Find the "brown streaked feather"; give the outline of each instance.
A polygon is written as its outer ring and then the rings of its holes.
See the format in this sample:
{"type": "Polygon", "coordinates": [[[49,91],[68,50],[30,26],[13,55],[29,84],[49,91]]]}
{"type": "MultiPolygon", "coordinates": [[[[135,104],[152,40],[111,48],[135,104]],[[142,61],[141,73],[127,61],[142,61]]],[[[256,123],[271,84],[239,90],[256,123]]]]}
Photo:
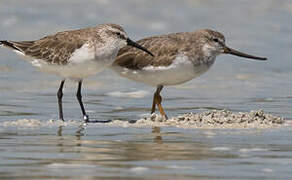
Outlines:
{"type": "Polygon", "coordinates": [[[118,55],[113,65],[124,67],[135,70],[142,69],[147,66],[170,66],[173,61],[179,53],[184,53],[189,52],[191,44],[186,42],[192,42],[191,40],[186,41],[184,38],[187,33],[175,33],[166,35],[159,36],[155,36],[139,40],[137,43],[146,48],[155,55],[153,57],[135,48],[127,46],[123,48],[119,51],[118,55]]]}
{"type": "MultiPolygon", "coordinates": [[[[7,46],[14,49],[19,51],[32,58],[37,59],[41,59],[50,64],[54,64],[63,65],[67,64],[70,58],[74,51],[82,47],[85,43],[89,41],[89,37],[94,33],[94,28],[86,28],[88,29],[75,30],[60,32],[54,35],[47,36],[39,40],[33,41],[21,41],[17,42],[13,41],[6,41],[9,43],[7,46]]],[[[95,32],[95,36],[97,35],[95,32]]]]}
{"type": "Polygon", "coordinates": [[[192,32],[186,32],[167,34],[168,35],[155,36],[147,38],[137,41],[137,43],[148,49],[148,50],[154,54],[154,57],[147,54],[132,47],[127,46],[123,48],[119,51],[118,55],[113,65],[118,66],[125,67],[129,69],[138,70],[150,65],[153,66],[169,66],[173,61],[177,55],[181,53],[186,55],[193,64],[195,66],[203,64],[204,59],[204,55],[201,49],[205,43],[213,40],[206,37],[219,37],[225,41],[224,37],[221,33],[208,29],[202,29],[192,32]]]}
{"type": "Polygon", "coordinates": [[[177,33],[168,35],[158,36],[147,38],[137,41],[137,43],[146,48],[155,55],[153,57],[135,48],[128,46],[125,47],[120,50],[114,64],[120,66],[125,67],[131,69],[141,69],[147,66],[169,66],[176,57],[178,53],[185,51],[183,48],[179,48],[183,42],[181,38],[178,38],[177,33]]]}
{"type": "Polygon", "coordinates": [[[109,23],[111,24],[107,24],[107,25],[112,27],[121,31],[125,31],[124,30],[120,25],[109,23]]]}

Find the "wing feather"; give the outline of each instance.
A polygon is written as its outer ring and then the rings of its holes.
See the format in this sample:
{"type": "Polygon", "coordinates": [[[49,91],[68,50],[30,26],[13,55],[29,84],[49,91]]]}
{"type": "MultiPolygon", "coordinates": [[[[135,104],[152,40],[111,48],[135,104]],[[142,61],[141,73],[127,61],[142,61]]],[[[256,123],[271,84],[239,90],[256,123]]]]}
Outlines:
{"type": "Polygon", "coordinates": [[[179,47],[182,42],[174,33],[173,35],[169,35],[159,36],[147,38],[137,41],[137,43],[146,48],[155,55],[153,57],[142,51],[132,47],[128,46],[125,47],[120,50],[116,59],[113,65],[115,65],[135,70],[142,69],[147,66],[166,66],[170,65],[180,51],[179,47]]]}
{"type": "Polygon", "coordinates": [[[69,31],[61,32],[51,36],[47,36],[39,40],[33,41],[0,41],[5,46],[21,52],[21,53],[34,59],[41,59],[46,62],[50,64],[57,64],[62,65],[67,64],[70,58],[72,53],[76,50],[82,47],[88,40],[81,35],[81,33],[87,33],[79,30],[75,30],[73,31],[69,31]]]}

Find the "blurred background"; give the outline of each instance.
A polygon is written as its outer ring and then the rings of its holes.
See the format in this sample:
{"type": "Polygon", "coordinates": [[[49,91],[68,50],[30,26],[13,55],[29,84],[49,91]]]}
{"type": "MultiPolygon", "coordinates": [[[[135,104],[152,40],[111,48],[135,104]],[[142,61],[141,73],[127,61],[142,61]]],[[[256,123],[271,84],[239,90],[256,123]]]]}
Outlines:
{"type": "MultiPolygon", "coordinates": [[[[95,125],[81,126],[47,127],[46,123],[51,119],[58,119],[57,102],[56,94],[60,81],[58,77],[42,73],[8,49],[0,48],[0,125],[0,152],[0,177],[12,179],[56,179],[60,178],[75,179],[91,179],[95,177],[129,179],[150,179],[158,175],[162,179],[190,179],[194,178],[205,179],[211,178],[218,179],[291,179],[291,131],[279,130],[190,130],[175,128],[138,128],[106,127],[95,125]],[[8,127],[2,125],[7,122],[16,122],[22,119],[32,119],[44,124],[38,128],[8,127]]],[[[0,0],[0,40],[32,40],[64,30],[77,29],[104,23],[114,23],[122,25],[130,37],[135,40],[150,36],[178,32],[192,31],[203,28],[209,28],[222,32],[226,38],[226,45],[250,54],[269,57],[267,62],[259,62],[228,55],[220,55],[211,69],[200,77],[178,86],[166,87],[162,92],[164,108],[170,117],[189,112],[198,112],[213,109],[226,109],[234,111],[248,111],[261,108],[267,113],[292,119],[292,62],[291,58],[292,36],[292,1],[288,0],[177,0],[121,0],[84,0],[80,1],[64,0],[0,0]]],[[[85,80],[83,88],[83,100],[91,118],[100,120],[117,119],[128,120],[137,119],[149,114],[155,88],[119,77],[113,71],[108,70],[85,80]]],[[[64,99],[64,112],[65,120],[81,121],[81,112],[75,96],[77,84],[69,81],[65,83],[64,99]]]]}

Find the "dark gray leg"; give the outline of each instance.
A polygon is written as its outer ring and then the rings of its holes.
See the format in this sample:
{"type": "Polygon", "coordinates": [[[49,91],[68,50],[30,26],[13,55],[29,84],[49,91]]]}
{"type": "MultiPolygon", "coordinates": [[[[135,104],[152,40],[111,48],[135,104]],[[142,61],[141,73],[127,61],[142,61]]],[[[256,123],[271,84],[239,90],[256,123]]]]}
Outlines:
{"type": "Polygon", "coordinates": [[[57,94],[58,101],[59,111],[59,119],[63,121],[64,121],[63,114],[62,103],[63,91],[62,93],[63,87],[65,80],[62,80],[59,88],[57,94]]]}
{"type": "Polygon", "coordinates": [[[86,113],[82,100],[81,90],[82,84],[82,80],[78,82],[78,88],[77,93],[76,95],[82,111],[84,120],[86,122],[90,121],[89,120],[89,118],[87,114],[86,113]]]}
{"type": "Polygon", "coordinates": [[[153,96],[153,101],[151,110],[151,114],[153,114],[155,112],[156,108],[156,91],[153,96]]]}

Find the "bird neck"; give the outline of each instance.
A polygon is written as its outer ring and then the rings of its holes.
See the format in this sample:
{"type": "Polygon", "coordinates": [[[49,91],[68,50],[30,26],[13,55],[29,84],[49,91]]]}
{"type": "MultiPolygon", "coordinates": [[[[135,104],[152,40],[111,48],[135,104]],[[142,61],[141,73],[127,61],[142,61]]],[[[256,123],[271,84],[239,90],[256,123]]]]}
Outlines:
{"type": "Polygon", "coordinates": [[[106,44],[100,47],[96,47],[95,51],[96,53],[95,52],[96,56],[96,59],[102,59],[113,60],[116,56],[119,50],[119,46],[116,45],[111,43],[106,43],[106,44]]]}

